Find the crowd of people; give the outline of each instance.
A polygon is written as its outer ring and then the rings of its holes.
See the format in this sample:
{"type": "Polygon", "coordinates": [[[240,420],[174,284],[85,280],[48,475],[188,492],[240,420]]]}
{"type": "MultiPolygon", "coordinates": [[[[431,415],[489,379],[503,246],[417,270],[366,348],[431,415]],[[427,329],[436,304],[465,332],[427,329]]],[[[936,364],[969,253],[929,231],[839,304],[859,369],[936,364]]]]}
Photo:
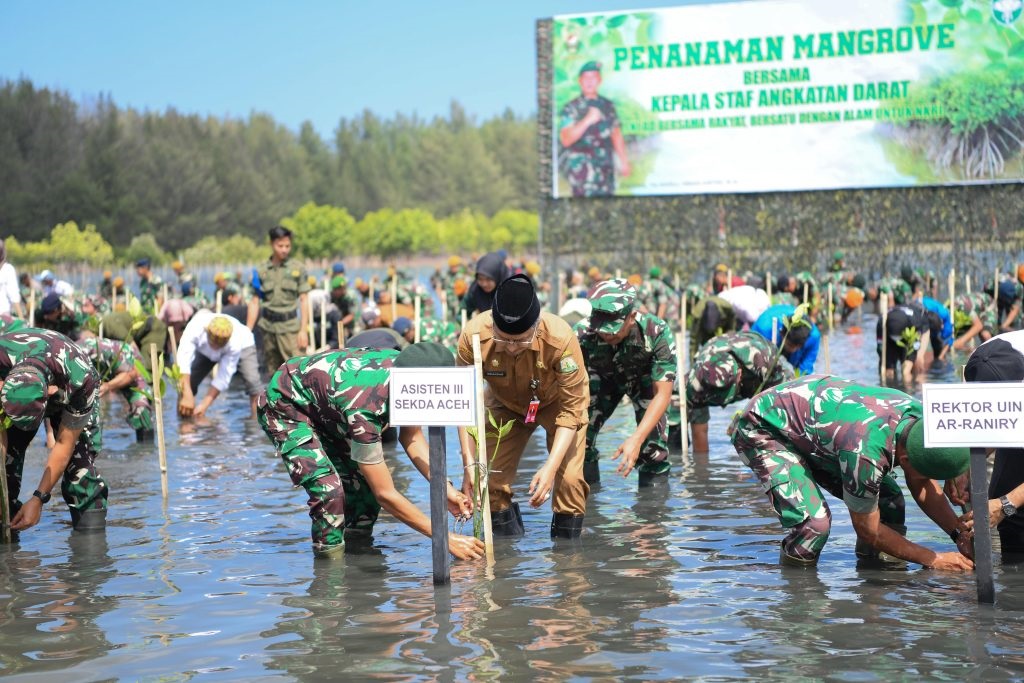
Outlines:
{"type": "MultiPolygon", "coordinates": [[[[9,509],[15,533],[35,525],[58,479],[76,533],[103,530],[109,491],[95,464],[103,439],[99,402],[114,392],[127,402],[126,419],[140,441],[153,439],[153,409],[146,380],[156,353],[173,355],[181,420],[203,417],[239,374],[255,418],[273,443],[291,478],[308,496],[313,551],[318,557],[337,557],[347,543],[369,539],[381,508],[422,534],[431,535],[430,519],[395,489],[382,447],[389,434],[389,379],[391,367],[430,368],[474,364],[473,338],[478,335],[487,410],[500,432],[483,436],[490,463],[487,492],[494,535],[515,537],[526,532],[516,496],[518,466],[536,427],[544,427],[548,454],[528,482],[527,501],[536,508],[551,502],[551,538],[573,542],[582,536],[588,497],[601,480],[598,435],[613,412],[628,397],[637,427],[613,450],[619,476],[638,472],[638,492],[666,481],[673,430],[697,452],[708,452],[710,408],[750,400],[728,428],[739,458],[753,471],[785,529],[779,561],[801,567],[815,564],[830,534],[831,512],[823,490],[844,501],[853,520],[859,557],[946,569],[971,569],[973,519],[952,509],[966,501],[967,450],[924,447],[920,400],[885,383],[912,379],[981,341],[967,364],[966,381],[1024,381],[1024,342],[1021,335],[1024,268],[940,302],[935,274],[909,269],[874,282],[848,269],[837,251],[826,274],[737,274],[721,263],[703,283],[670,282],[658,267],[625,277],[592,267],[569,271],[554,292],[536,262],[516,262],[500,251],[466,262],[453,255],[427,286],[392,266],[384,278],[350,279],[340,261],[318,280],[293,255],[290,231],[276,226],[269,233],[270,257],[248,275],[221,273],[208,297],[182,263],[173,263],[174,281],[163,283],[145,258],[136,262],[136,290],[107,272],[97,292],[80,292],[48,270],[20,281],[0,250],[0,405],[7,434],[9,509]],[[878,306],[877,341],[881,387],[819,373],[822,342],[835,329],[861,325],[865,301],[878,306]],[[906,539],[904,497],[894,476],[900,467],[916,503],[957,544],[955,552],[936,552],[906,539]],[[48,454],[37,489],[23,503],[19,500],[25,449],[45,420],[50,437],[48,454]]],[[[998,524],[1004,552],[1024,552],[1024,526],[1015,509],[1024,503],[1024,476],[1016,452],[999,451],[991,487],[991,521],[998,524]]],[[[468,517],[483,503],[473,485],[480,474],[474,434],[460,428],[460,448],[465,472],[461,488],[448,482],[448,507],[456,517],[468,517]]],[[[427,443],[419,427],[402,427],[397,439],[417,470],[429,479],[427,443]]],[[[481,557],[481,540],[453,532],[448,547],[458,559],[481,557]]]]}

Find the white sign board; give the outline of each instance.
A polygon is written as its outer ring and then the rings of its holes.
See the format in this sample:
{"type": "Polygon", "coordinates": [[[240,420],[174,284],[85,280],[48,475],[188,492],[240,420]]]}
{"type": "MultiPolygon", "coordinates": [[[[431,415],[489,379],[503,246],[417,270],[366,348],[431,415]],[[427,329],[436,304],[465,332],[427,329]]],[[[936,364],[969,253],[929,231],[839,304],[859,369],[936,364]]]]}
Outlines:
{"type": "Polygon", "coordinates": [[[922,390],[923,414],[925,433],[925,447],[959,446],[972,447],[1024,447],[1024,382],[1002,383],[924,384],[922,390]]]}
{"type": "Polygon", "coordinates": [[[416,426],[474,426],[476,417],[475,369],[471,366],[447,368],[392,368],[390,383],[390,424],[416,426]]]}

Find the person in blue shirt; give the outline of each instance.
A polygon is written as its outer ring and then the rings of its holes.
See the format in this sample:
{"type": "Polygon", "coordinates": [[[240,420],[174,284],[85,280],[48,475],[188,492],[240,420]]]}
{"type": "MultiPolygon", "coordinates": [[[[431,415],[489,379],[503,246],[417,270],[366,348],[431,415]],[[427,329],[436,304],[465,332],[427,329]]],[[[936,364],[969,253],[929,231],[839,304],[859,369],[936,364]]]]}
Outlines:
{"type": "Polygon", "coordinates": [[[929,320],[929,329],[931,345],[935,361],[944,361],[954,341],[953,326],[950,311],[938,301],[928,296],[923,296],[922,302],[929,320]]]}
{"type": "Polygon", "coordinates": [[[812,374],[819,350],[821,336],[818,327],[805,318],[790,322],[796,310],[796,306],[785,304],[770,306],[757,319],[751,329],[770,341],[774,338],[771,330],[775,327],[775,343],[781,345],[782,354],[793,367],[798,376],[812,374]]]}

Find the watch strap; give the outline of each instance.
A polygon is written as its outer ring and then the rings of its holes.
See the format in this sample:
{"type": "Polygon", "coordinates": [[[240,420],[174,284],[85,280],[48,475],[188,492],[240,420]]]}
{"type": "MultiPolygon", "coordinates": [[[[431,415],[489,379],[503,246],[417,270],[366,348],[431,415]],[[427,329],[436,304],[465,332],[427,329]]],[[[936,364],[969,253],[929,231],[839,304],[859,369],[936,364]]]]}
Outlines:
{"type": "Polygon", "coordinates": [[[49,493],[44,493],[37,489],[31,494],[35,497],[39,498],[42,504],[48,503],[52,495],[49,493]]]}
{"type": "Polygon", "coordinates": [[[1006,495],[1000,496],[1000,500],[1001,506],[1005,517],[1013,516],[1017,514],[1018,510],[1017,506],[1016,506],[1011,503],[1006,495]]]}

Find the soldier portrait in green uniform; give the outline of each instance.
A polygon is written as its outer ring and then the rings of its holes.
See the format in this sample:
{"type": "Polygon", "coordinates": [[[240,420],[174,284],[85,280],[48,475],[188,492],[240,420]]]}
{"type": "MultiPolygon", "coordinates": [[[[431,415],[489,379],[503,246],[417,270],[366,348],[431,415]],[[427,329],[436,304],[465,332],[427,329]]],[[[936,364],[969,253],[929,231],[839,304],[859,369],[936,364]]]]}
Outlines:
{"type": "Polygon", "coordinates": [[[607,196],[615,193],[615,157],[619,162],[619,174],[624,177],[631,175],[631,167],[627,157],[625,143],[615,106],[612,101],[597,94],[601,83],[601,64],[592,61],[583,65],[578,78],[581,94],[566,104],[560,112],[559,133],[560,148],[559,165],[570,185],[573,197],[607,196]]]}

